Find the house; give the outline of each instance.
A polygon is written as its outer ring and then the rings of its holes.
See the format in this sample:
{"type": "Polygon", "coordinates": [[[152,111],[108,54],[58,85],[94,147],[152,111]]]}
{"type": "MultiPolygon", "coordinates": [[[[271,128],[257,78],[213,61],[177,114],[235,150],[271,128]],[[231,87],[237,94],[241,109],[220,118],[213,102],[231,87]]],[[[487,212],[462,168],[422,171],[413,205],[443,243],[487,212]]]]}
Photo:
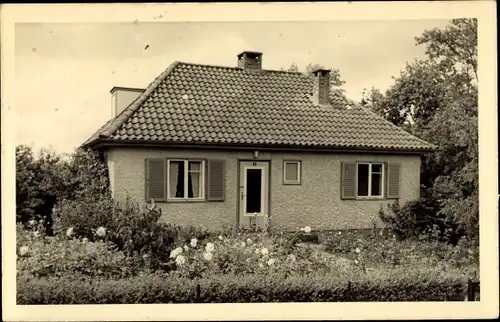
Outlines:
{"type": "Polygon", "coordinates": [[[144,90],[116,87],[112,89],[112,118],[83,145],[103,150],[107,161],[113,197],[119,200],[129,197],[141,201],[153,199],[162,210],[166,221],[186,225],[202,225],[216,229],[229,226],[264,227],[268,216],[271,228],[293,230],[307,225],[315,229],[348,229],[371,228],[374,223],[381,226],[378,216],[379,208],[398,199],[400,203],[419,198],[420,155],[434,150],[435,146],[415,137],[344,97],[341,93],[329,87],[329,70],[317,69],[312,77],[295,72],[262,69],[262,53],[246,51],[238,55],[236,67],[226,67],[174,62],[144,90]]]}

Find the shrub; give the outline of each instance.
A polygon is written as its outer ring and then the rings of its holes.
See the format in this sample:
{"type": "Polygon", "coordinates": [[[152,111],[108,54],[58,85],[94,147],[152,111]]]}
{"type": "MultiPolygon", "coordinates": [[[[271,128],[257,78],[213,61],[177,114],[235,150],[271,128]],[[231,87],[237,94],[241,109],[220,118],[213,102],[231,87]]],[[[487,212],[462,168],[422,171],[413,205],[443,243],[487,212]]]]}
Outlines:
{"type": "Polygon", "coordinates": [[[346,274],[341,276],[318,274],[311,276],[294,275],[287,277],[279,273],[272,273],[265,275],[252,274],[243,276],[225,275],[215,275],[208,278],[196,279],[176,277],[160,274],[150,274],[119,280],[99,279],[95,280],[77,279],[69,275],[56,278],[42,278],[30,279],[23,275],[18,278],[17,304],[79,304],[176,303],[229,303],[262,302],[289,302],[384,301],[456,301],[463,300],[466,286],[466,279],[457,272],[428,269],[424,271],[401,269],[378,274],[367,273],[362,275],[346,274]],[[200,291],[197,296],[197,284],[200,291]]]}
{"type": "Polygon", "coordinates": [[[52,277],[72,274],[83,277],[88,276],[94,277],[117,278],[129,276],[135,273],[137,266],[132,258],[127,257],[121,252],[110,248],[109,245],[101,241],[93,242],[75,239],[67,240],[62,240],[51,237],[47,238],[39,237],[21,241],[18,245],[18,255],[17,266],[18,274],[28,275],[36,278],[50,276],[52,277]]]}
{"type": "Polygon", "coordinates": [[[169,261],[169,254],[175,242],[179,237],[179,228],[169,224],[163,223],[158,221],[161,216],[161,212],[159,208],[148,205],[141,206],[128,199],[122,204],[115,202],[109,197],[94,197],[90,196],[75,200],[66,200],[60,203],[54,210],[54,231],[61,236],[65,235],[68,229],[72,229],[75,236],[81,238],[85,237],[92,241],[102,239],[114,245],[128,256],[147,257],[150,268],[160,268],[164,263],[169,261]],[[105,229],[105,237],[100,237],[96,233],[101,226],[105,229]]]}
{"type": "Polygon", "coordinates": [[[421,239],[445,241],[453,244],[457,243],[460,237],[464,235],[463,231],[459,227],[458,223],[443,215],[439,210],[439,203],[433,198],[421,198],[420,200],[408,202],[401,207],[397,201],[387,207],[388,214],[381,208],[379,212],[379,216],[386,225],[400,237],[405,239],[418,237],[421,239]]]}
{"type": "Polygon", "coordinates": [[[326,236],[323,242],[324,249],[329,252],[351,260],[357,260],[362,266],[380,269],[396,267],[396,266],[407,267],[419,267],[432,266],[453,267],[465,271],[471,270],[473,275],[478,270],[479,264],[479,247],[465,238],[461,239],[456,246],[435,240],[433,241],[423,241],[416,239],[397,240],[395,237],[387,237],[379,235],[366,236],[365,238],[358,238],[357,234],[347,231],[339,234],[335,233],[326,236]]]}

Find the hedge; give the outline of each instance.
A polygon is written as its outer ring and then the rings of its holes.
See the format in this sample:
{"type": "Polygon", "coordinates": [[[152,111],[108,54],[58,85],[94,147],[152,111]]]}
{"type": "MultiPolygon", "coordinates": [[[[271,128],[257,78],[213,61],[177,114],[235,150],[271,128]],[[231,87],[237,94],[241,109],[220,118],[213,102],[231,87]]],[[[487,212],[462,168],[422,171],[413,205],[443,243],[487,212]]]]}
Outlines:
{"type": "Polygon", "coordinates": [[[292,276],[286,276],[271,274],[267,276],[250,275],[244,276],[218,275],[208,279],[195,279],[177,278],[156,274],[151,274],[116,280],[106,279],[78,279],[72,276],[37,278],[27,275],[18,277],[17,304],[141,304],[164,303],[233,303],[266,302],[326,302],[379,301],[462,301],[466,293],[467,282],[464,276],[456,272],[430,269],[426,272],[398,270],[382,273],[366,273],[356,278],[342,275],[292,276]]]}

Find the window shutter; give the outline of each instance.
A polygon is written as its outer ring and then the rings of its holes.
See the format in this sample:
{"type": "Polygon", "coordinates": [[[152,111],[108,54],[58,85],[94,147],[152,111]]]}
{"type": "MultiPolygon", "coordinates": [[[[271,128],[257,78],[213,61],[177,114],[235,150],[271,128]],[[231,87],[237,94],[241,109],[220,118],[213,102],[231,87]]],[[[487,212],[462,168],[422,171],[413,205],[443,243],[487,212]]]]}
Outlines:
{"type": "Polygon", "coordinates": [[[396,199],[400,197],[400,171],[401,165],[399,164],[394,163],[390,163],[388,164],[387,165],[387,194],[386,194],[388,199],[396,199]]]}
{"type": "Polygon", "coordinates": [[[225,162],[222,160],[207,160],[207,171],[206,197],[207,201],[224,201],[225,193],[225,162]]]}
{"type": "Polygon", "coordinates": [[[356,199],[356,163],[344,163],[343,161],[341,168],[342,168],[341,183],[341,195],[342,199],[356,199]]]}
{"type": "Polygon", "coordinates": [[[152,199],[156,201],[166,201],[166,163],[164,159],[146,159],[145,179],[145,183],[146,201],[152,199]]]}

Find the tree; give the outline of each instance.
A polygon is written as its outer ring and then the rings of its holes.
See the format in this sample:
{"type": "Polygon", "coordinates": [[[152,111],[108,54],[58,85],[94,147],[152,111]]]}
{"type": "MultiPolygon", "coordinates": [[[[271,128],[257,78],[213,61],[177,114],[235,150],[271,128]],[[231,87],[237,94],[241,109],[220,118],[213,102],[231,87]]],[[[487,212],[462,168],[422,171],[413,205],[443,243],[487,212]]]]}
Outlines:
{"type": "Polygon", "coordinates": [[[471,80],[474,79],[477,83],[477,19],[453,19],[447,27],[443,30],[436,28],[424,31],[421,37],[415,37],[417,45],[426,45],[426,53],[431,61],[435,61],[441,63],[448,73],[452,74],[457,73],[468,75],[471,80]]]}
{"type": "Polygon", "coordinates": [[[49,149],[42,149],[38,158],[34,157],[32,149],[28,146],[22,145],[16,147],[16,222],[26,223],[31,220],[43,220],[48,234],[52,234],[52,212],[55,205],[59,202],[66,199],[73,200],[87,196],[104,195],[109,193],[109,185],[106,165],[101,155],[94,151],[79,149],[66,158],[49,149]]]}
{"type": "Polygon", "coordinates": [[[412,133],[440,147],[440,151],[424,156],[421,171],[422,195],[439,202],[439,215],[459,224],[460,229],[468,232],[469,236],[477,236],[478,228],[478,132],[477,117],[478,113],[477,68],[477,19],[455,19],[450,21],[450,25],[442,29],[425,30],[421,37],[415,37],[416,44],[426,46],[427,59],[407,64],[398,77],[394,78],[394,84],[383,94],[374,90],[370,92],[365,91],[363,103],[365,106],[398,126],[403,126],[412,133]]]}
{"type": "MultiPolygon", "coordinates": [[[[346,83],[344,82],[346,81],[342,80],[341,75],[339,69],[330,68],[330,84],[332,89],[338,90],[344,93],[344,89],[341,87],[346,83]]],[[[313,74],[313,71],[318,68],[326,68],[322,65],[318,64],[311,64],[311,63],[306,66],[305,65],[304,74],[312,78],[313,74]]],[[[299,72],[299,69],[296,63],[292,63],[290,67],[285,70],[284,68],[281,68],[282,71],[297,72],[299,72]]]]}

